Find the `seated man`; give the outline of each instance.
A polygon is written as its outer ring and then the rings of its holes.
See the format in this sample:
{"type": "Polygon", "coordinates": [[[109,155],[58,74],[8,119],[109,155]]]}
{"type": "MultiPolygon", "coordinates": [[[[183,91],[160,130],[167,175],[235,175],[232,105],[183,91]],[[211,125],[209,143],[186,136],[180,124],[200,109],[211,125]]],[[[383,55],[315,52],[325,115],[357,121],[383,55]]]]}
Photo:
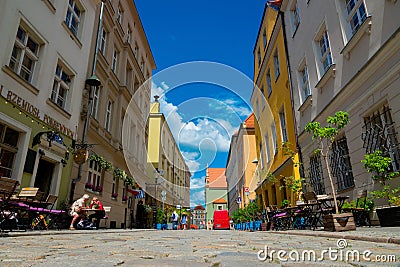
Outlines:
{"type": "Polygon", "coordinates": [[[96,229],[99,229],[100,219],[104,218],[105,216],[105,211],[103,207],[103,205],[101,201],[99,201],[97,197],[93,197],[89,207],[92,209],[97,209],[94,214],[89,215],[89,222],[93,223],[92,222],[93,218],[96,218],[96,222],[95,225],[96,229]]]}
{"type": "Polygon", "coordinates": [[[87,203],[89,199],[90,198],[88,194],[84,194],[81,198],[77,200],[72,204],[70,214],[73,218],[71,222],[70,229],[71,230],[75,230],[75,227],[78,222],[83,219],[86,217],[86,211],[82,209],[89,207],[88,206],[87,203]]]}

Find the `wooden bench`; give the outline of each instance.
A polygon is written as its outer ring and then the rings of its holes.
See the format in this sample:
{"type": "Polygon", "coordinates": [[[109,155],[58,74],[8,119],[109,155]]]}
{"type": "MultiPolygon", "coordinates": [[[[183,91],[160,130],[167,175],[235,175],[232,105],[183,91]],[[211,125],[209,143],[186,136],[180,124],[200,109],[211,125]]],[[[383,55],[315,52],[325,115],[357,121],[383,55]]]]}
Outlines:
{"type": "Polygon", "coordinates": [[[19,182],[16,180],[6,177],[0,177],[0,230],[5,230],[5,227],[12,231],[12,226],[11,221],[16,221],[16,217],[15,213],[11,208],[11,200],[14,195],[16,192],[18,185],[19,187],[19,182]]]}

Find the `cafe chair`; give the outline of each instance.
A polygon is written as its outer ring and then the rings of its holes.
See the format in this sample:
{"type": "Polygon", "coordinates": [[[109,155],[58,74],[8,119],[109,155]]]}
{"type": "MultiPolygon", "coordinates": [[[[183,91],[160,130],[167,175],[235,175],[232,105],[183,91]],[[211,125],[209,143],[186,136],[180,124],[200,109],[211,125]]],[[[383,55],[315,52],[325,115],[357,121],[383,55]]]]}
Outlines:
{"type": "Polygon", "coordinates": [[[107,229],[107,223],[109,216],[110,210],[111,212],[111,207],[109,206],[104,206],[105,216],[102,218],[100,219],[103,219],[105,221],[104,228],[105,229],[107,229]]]}

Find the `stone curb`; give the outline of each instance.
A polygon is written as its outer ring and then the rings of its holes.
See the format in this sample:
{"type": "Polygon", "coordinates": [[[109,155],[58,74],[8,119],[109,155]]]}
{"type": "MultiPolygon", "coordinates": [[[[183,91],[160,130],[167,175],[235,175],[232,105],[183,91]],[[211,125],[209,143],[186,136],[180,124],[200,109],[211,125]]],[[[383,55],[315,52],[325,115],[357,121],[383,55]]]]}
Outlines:
{"type": "Polygon", "coordinates": [[[380,243],[399,244],[400,246],[400,238],[394,237],[383,237],[355,235],[347,234],[343,232],[343,233],[338,232],[334,233],[326,232],[297,232],[277,231],[270,231],[270,233],[279,234],[280,234],[307,236],[323,237],[330,238],[343,239],[350,240],[354,240],[372,242],[380,243]]]}
{"type": "Polygon", "coordinates": [[[42,231],[38,230],[32,231],[18,231],[4,232],[0,232],[0,238],[3,237],[10,237],[31,236],[53,235],[78,234],[82,234],[103,233],[120,233],[135,232],[156,231],[156,229],[101,229],[97,230],[52,230],[48,231],[44,230],[42,231]]]}

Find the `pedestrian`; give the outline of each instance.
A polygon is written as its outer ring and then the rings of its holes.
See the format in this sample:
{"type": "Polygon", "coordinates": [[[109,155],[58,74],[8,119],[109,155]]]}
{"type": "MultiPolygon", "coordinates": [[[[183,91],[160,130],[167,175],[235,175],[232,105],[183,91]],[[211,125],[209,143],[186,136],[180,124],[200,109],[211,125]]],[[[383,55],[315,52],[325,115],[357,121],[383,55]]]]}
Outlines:
{"type": "Polygon", "coordinates": [[[102,203],[97,197],[93,197],[89,207],[91,208],[89,209],[96,209],[93,214],[89,215],[89,222],[92,223],[92,221],[95,217],[96,220],[95,225],[96,229],[99,229],[100,219],[104,218],[105,216],[105,211],[102,203]]]}
{"type": "Polygon", "coordinates": [[[140,229],[145,228],[144,225],[144,219],[145,211],[143,203],[142,199],[141,201],[140,199],[137,205],[136,218],[136,227],[140,229]]]}
{"type": "Polygon", "coordinates": [[[78,222],[86,218],[86,212],[84,209],[84,208],[88,208],[88,204],[89,198],[90,198],[88,194],[84,194],[84,195],[73,203],[71,207],[70,214],[73,218],[70,225],[70,230],[74,230],[77,228],[75,228],[78,222]]]}
{"type": "Polygon", "coordinates": [[[174,210],[171,217],[172,220],[173,230],[177,230],[178,222],[179,220],[179,216],[175,210],[174,210]]]}
{"type": "Polygon", "coordinates": [[[187,217],[186,213],[184,213],[186,212],[182,213],[181,222],[181,228],[182,230],[186,229],[187,217]]]}

